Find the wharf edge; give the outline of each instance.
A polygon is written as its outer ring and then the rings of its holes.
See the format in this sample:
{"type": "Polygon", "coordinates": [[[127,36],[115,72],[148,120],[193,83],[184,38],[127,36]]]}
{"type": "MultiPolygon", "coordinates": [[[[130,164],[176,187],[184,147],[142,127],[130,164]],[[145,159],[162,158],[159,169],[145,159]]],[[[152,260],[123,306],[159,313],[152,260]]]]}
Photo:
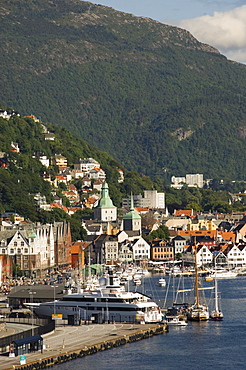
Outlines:
{"type": "MultiPolygon", "coordinates": [[[[122,334],[122,328],[118,334],[112,334],[106,333],[104,338],[99,341],[95,338],[94,343],[89,345],[82,344],[80,348],[78,343],[74,344],[70,350],[68,347],[66,351],[63,347],[60,351],[57,349],[52,351],[52,356],[47,349],[42,353],[38,352],[32,353],[32,357],[36,357],[32,360],[23,365],[10,363],[8,366],[7,363],[0,365],[0,370],[32,370],[43,369],[68,361],[79,358],[116,347],[129,343],[135,342],[139,340],[146,339],[156,335],[162,334],[168,331],[168,326],[162,322],[157,324],[136,324],[131,328],[126,324],[124,330],[129,330],[132,332],[127,334],[122,334]],[[108,338],[113,335],[113,338],[108,338]]],[[[16,357],[14,362],[18,361],[18,357],[16,357]]],[[[26,354],[28,359],[29,354],[26,354]]]]}

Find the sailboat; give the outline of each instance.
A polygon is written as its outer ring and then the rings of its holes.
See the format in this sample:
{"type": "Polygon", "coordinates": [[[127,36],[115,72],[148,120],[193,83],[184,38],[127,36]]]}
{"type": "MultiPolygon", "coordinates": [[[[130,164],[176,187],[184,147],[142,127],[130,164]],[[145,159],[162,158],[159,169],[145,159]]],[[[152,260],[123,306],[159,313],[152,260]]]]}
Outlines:
{"type": "Polygon", "coordinates": [[[216,272],[216,256],[215,258],[215,267],[214,280],[215,298],[215,306],[213,310],[211,312],[210,316],[210,320],[220,321],[223,320],[223,314],[220,308],[219,307],[219,299],[218,286],[216,272]]]}
{"type": "Polygon", "coordinates": [[[193,321],[205,321],[209,319],[209,313],[208,306],[200,303],[199,290],[199,280],[198,276],[197,255],[197,248],[195,245],[195,303],[192,305],[188,306],[187,311],[187,319],[193,321]]]}

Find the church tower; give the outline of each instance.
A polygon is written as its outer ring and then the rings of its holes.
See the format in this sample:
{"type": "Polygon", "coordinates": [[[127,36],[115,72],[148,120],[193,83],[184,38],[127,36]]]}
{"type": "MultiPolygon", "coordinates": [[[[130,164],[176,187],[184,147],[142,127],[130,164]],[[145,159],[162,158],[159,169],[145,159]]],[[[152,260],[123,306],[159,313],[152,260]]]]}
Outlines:
{"type": "Polygon", "coordinates": [[[123,218],[123,230],[126,231],[139,231],[141,235],[141,217],[137,211],[134,208],[133,196],[131,194],[131,201],[130,210],[123,218]]]}
{"type": "Polygon", "coordinates": [[[117,217],[117,207],[114,206],[112,201],[110,197],[109,196],[109,191],[108,184],[105,182],[102,187],[102,194],[98,204],[94,209],[94,219],[105,222],[106,221],[116,221],[117,217]]]}

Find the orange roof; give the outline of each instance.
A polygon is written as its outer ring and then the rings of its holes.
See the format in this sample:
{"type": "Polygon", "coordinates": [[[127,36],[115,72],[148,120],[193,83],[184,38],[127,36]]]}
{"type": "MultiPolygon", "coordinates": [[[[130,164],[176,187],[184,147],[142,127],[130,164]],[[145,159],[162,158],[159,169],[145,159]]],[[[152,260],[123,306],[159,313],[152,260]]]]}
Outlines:
{"type": "Polygon", "coordinates": [[[58,203],[54,203],[50,204],[50,207],[53,208],[59,208],[65,211],[66,212],[68,212],[68,208],[58,203]]]}
{"type": "Polygon", "coordinates": [[[98,200],[92,197],[89,197],[87,200],[88,203],[93,204],[98,200]]]}
{"type": "Polygon", "coordinates": [[[187,216],[192,217],[193,215],[193,210],[175,210],[174,215],[174,216],[178,217],[183,216],[187,216]]]}
{"type": "Polygon", "coordinates": [[[178,235],[183,236],[211,236],[209,237],[215,238],[217,235],[217,230],[180,230],[179,232],[178,230],[178,235]]]}
{"type": "Polygon", "coordinates": [[[84,250],[87,246],[91,244],[90,242],[81,242],[77,241],[72,244],[71,251],[72,254],[77,254],[81,252],[81,250],[84,250]]]}
{"type": "Polygon", "coordinates": [[[135,209],[136,209],[138,213],[144,212],[148,212],[149,209],[146,207],[135,207],[135,209]]]}
{"type": "Polygon", "coordinates": [[[223,239],[227,241],[231,241],[235,242],[236,238],[236,237],[235,233],[231,232],[222,232],[220,233],[223,239]]]}

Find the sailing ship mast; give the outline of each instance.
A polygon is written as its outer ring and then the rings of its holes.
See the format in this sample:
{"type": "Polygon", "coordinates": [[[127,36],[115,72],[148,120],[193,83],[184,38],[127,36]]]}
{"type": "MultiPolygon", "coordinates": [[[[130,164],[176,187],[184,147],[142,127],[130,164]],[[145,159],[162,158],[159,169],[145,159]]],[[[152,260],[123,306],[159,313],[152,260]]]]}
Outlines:
{"type": "Polygon", "coordinates": [[[199,295],[199,286],[198,269],[197,256],[197,252],[196,237],[194,240],[195,260],[195,303],[189,307],[188,308],[187,317],[189,320],[198,321],[202,321],[207,320],[209,319],[209,315],[208,308],[206,305],[202,305],[200,302],[199,295]]]}
{"type": "Polygon", "coordinates": [[[214,281],[215,297],[215,307],[214,309],[211,313],[210,318],[212,320],[223,320],[223,314],[219,307],[219,303],[218,302],[219,298],[218,293],[218,285],[216,272],[217,268],[216,261],[217,256],[216,255],[214,259],[215,269],[214,281]]]}
{"type": "Polygon", "coordinates": [[[199,290],[198,288],[199,284],[198,271],[197,254],[197,250],[196,241],[195,244],[195,295],[196,299],[195,303],[198,308],[199,306],[199,290]]]}

